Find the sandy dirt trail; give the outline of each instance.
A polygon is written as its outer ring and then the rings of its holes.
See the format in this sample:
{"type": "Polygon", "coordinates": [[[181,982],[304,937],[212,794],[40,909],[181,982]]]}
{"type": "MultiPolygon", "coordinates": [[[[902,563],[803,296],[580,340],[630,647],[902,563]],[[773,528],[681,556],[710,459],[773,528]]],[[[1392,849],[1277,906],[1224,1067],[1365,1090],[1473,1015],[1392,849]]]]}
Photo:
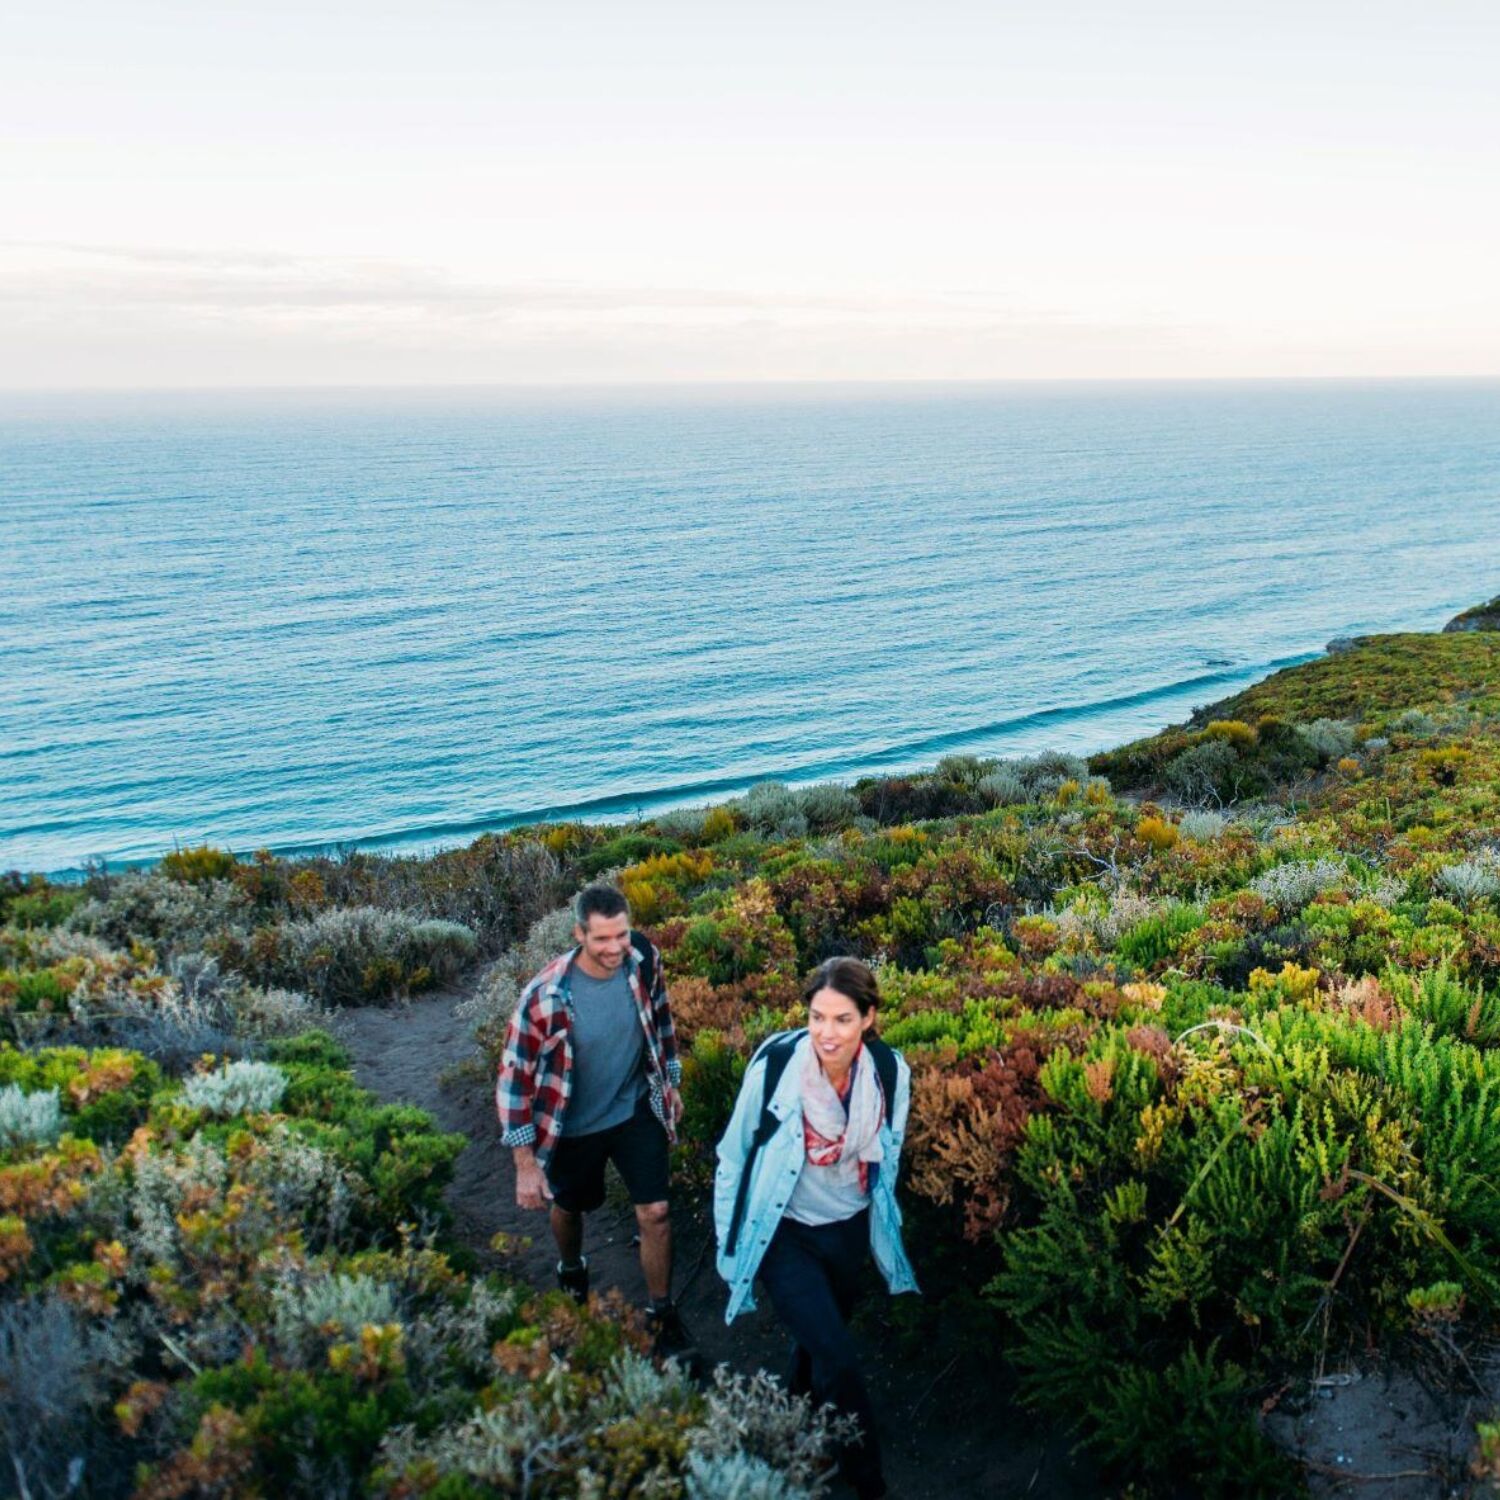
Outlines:
{"type": "MultiPolygon", "coordinates": [[[[882,1345],[881,1303],[873,1298],[856,1331],[867,1349],[889,1480],[901,1500],[946,1500],[950,1497],[1026,1496],[1033,1500],[1068,1500],[1102,1493],[1084,1466],[1069,1458],[1065,1443],[1045,1440],[1022,1414],[996,1404],[961,1362],[896,1359],[882,1345]]],[[[350,1009],[340,1013],[333,1027],[353,1056],[358,1082],[387,1100],[411,1103],[432,1112],[443,1128],[469,1137],[447,1195],[459,1238],[493,1263],[489,1242],[497,1232],[530,1237],[532,1244],[510,1265],[539,1288],[553,1287],[555,1258],[544,1216],[516,1206],[510,1152],[500,1147],[490,1088],[482,1074],[444,1083],[444,1074],[477,1057],[468,1022],[453,1013],[465,993],[447,992],[395,1007],[350,1009]]],[[[705,1204],[675,1203],[676,1298],[705,1363],[781,1374],[787,1365],[788,1341],[765,1308],[725,1326],[725,1292],[713,1266],[712,1232],[705,1204]]],[[[629,1203],[616,1195],[588,1219],[585,1245],[596,1291],[617,1286],[635,1302],[644,1298],[629,1203]]]]}

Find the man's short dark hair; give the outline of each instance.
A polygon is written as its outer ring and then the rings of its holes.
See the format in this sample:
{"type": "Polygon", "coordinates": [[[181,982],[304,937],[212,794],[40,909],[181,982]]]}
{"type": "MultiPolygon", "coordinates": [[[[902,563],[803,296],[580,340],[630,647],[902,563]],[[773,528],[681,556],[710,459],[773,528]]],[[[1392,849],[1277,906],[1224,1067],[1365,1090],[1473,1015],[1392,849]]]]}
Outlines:
{"type": "Polygon", "coordinates": [[[625,897],[617,888],[604,884],[592,884],[583,888],[574,899],[573,909],[576,922],[586,930],[590,916],[597,914],[605,918],[613,918],[623,914],[628,916],[629,908],[625,897]]]}

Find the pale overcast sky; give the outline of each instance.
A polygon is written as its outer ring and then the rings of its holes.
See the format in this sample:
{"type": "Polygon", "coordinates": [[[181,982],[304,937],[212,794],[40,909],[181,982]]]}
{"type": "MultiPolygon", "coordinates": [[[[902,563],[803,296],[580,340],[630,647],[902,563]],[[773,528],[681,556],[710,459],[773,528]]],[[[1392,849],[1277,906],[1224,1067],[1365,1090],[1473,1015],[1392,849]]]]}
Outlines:
{"type": "Polygon", "coordinates": [[[1062,0],[1023,4],[532,0],[259,0],[252,6],[152,0],[11,0],[0,22],[0,387],[17,388],[279,384],[1183,376],[1500,374],[1500,3],[1062,0]]]}

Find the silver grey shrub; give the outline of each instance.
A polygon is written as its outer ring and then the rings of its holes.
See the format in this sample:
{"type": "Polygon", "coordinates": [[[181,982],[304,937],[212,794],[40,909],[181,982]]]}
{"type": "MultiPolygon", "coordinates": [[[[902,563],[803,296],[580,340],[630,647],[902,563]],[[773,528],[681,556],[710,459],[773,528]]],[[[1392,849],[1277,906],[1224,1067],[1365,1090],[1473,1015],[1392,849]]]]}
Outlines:
{"type": "Polygon", "coordinates": [[[272,1290],[272,1323],[278,1347],[289,1357],[305,1365],[322,1363],[330,1336],[357,1339],[365,1325],[386,1326],[401,1320],[397,1292],[388,1284],[368,1276],[335,1274],[315,1276],[305,1280],[289,1277],[279,1282],[272,1290]]]}
{"type": "Polygon", "coordinates": [[[132,871],[110,879],[104,892],[80,905],[66,923],[71,929],[100,937],[117,948],[128,948],[133,940],[147,939],[163,953],[204,949],[209,939],[229,934],[247,937],[251,914],[250,902],[243,891],[232,882],[217,880],[192,883],[174,880],[156,871],[132,871]]]}
{"type": "Polygon", "coordinates": [[[1088,763],[1078,756],[1056,751],[1044,751],[1037,755],[1011,763],[1020,775],[1032,797],[1052,795],[1066,781],[1076,781],[1081,785],[1089,780],[1088,763]]]}
{"type": "Polygon", "coordinates": [[[766,781],[751,787],[746,795],[733,804],[738,807],[753,830],[771,839],[784,840],[803,837],[809,829],[799,795],[782,782],[766,781]]]}
{"type": "Polygon", "coordinates": [[[36,1499],[86,1493],[85,1481],[92,1478],[88,1461],[91,1441],[99,1436],[88,1418],[110,1359],[108,1334],[87,1326],[67,1303],[55,1297],[31,1297],[0,1303],[0,1450],[4,1451],[5,1482],[36,1499]]]}
{"type": "Polygon", "coordinates": [[[298,1223],[309,1247],[340,1243],[357,1206],[368,1206],[372,1193],[365,1181],[330,1152],[315,1146],[284,1122],[279,1122],[262,1136],[262,1154],[248,1168],[247,1178],[267,1194],[281,1219],[298,1223]]]}
{"type": "Polygon", "coordinates": [[[1208,842],[1220,836],[1228,825],[1229,820],[1221,813],[1206,809],[1189,811],[1182,816],[1178,825],[1181,836],[1196,842],[1208,842]]]}
{"type": "Polygon", "coordinates": [[[1103,778],[1090,778],[1087,763],[1079,757],[1061,752],[1047,751],[1034,756],[989,762],[973,761],[973,757],[953,758],[972,762],[983,771],[970,784],[992,806],[1016,805],[1040,800],[1053,795],[1067,780],[1085,785],[1096,779],[1107,788],[1108,784],[1103,778]]]}
{"type": "Polygon", "coordinates": [[[549,961],[573,947],[575,920],[571,906],[562,906],[540,917],[532,924],[523,941],[506,950],[482,974],[473,995],[455,1008],[455,1013],[481,1030],[508,1022],[525,984],[549,961]]]}
{"type": "Polygon", "coordinates": [[[1443,892],[1465,906],[1500,895],[1500,860],[1489,850],[1474,857],[1445,867],[1437,873],[1436,882],[1443,892]]]}
{"type": "Polygon", "coordinates": [[[993,763],[972,755],[954,754],[941,758],[934,769],[933,774],[937,779],[975,787],[993,767],[993,763]]]}
{"type": "MultiPolygon", "coordinates": [[[[579,1408],[568,1410],[569,1376],[560,1363],[498,1405],[420,1438],[412,1427],[393,1429],[382,1442],[379,1465],[396,1475],[420,1463],[508,1492],[520,1490],[522,1476],[558,1466],[596,1434],[626,1419],[694,1412],[697,1421],[685,1431],[686,1473],[679,1480],[665,1455],[650,1472],[632,1474],[632,1493],[662,1496],[687,1492],[704,1500],[817,1500],[828,1492],[833,1445],[853,1435],[851,1419],[835,1417],[829,1407],[815,1413],[806,1397],[792,1397],[764,1371],[748,1378],[719,1367],[703,1396],[673,1360],[659,1368],[638,1354],[626,1351],[615,1359],[600,1385],[579,1408]]],[[[591,1466],[584,1494],[603,1494],[603,1477],[591,1466]]]]}
{"type": "Polygon", "coordinates": [[[664,837],[690,842],[702,836],[711,808],[706,805],[668,809],[651,815],[658,830],[664,837]]]}
{"type": "Polygon", "coordinates": [[[367,976],[378,965],[394,965],[405,975],[426,968],[432,981],[442,983],[456,977],[478,952],[475,934],[462,924],[439,919],[420,919],[407,912],[367,906],[329,908],[306,919],[281,922],[274,928],[274,957],[262,978],[273,984],[305,989],[329,1005],[372,999],[367,976]]]}
{"type": "Polygon", "coordinates": [[[1094,889],[1062,910],[1051,914],[1058,925],[1064,950],[1070,952],[1111,951],[1126,932],[1158,911],[1158,906],[1150,898],[1128,889],[1121,889],[1109,895],[1094,889]]]}
{"type": "Polygon", "coordinates": [[[828,782],[814,784],[798,790],[796,794],[802,814],[811,830],[825,832],[845,827],[861,815],[859,800],[848,788],[837,783],[828,782]]]}
{"type": "Polygon", "coordinates": [[[1350,877],[1343,862],[1324,857],[1311,861],[1280,864],[1256,877],[1250,882],[1250,888],[1285,915],[1299,911],[1321,892],[1347,885],[1350,877]]]}
{"type": "Polygon", "coordinates": [[[694,1452],[689,1454],[684,1486],[685,1500],[804,1500],[811,1493],[804,1487],[794,1483],[783,1473],[756,1456],[741,1453],[712,1457],[694,1452]]]}
{"type": "Polygon", "coordinates": [[[1327,763],[1350,755],[1355,745],[1355,726],[1339,720],[1321,718],[1311,723],[1297,726],[1298,737],[1317,756],[1320,763],[1327,763]]]}
{"type": "Polygon", "coordinates": [[[27,1093],[14,1084],[0,1089],[0,1149],[11,1150],[30,1145],[52,1145],[58,1138],[63,1128],[59,1094],[56,1089],[27,1093]]]}
{"type": "Polygon", "coordinates": [[[1025,804],[1029,799],[1026,784],[1020,773],[1011,765],[1001,765],[980,778],[976,784],[976,791],[992,807],[1025,804]]]}
{"type": "Polygon", "coordinates": [[[213,1072],[195,1074],[186,1079],[183,1098],[189,1106],[220,1118],[229,1118],[237,1115],[267,1113],[276,1110],[288,1083],[287,1074],[271,1063],[238,1059],[213,1072]]]}
{"type": "Polygon", "coordinates": [[[1396,732],[1418,739],[1427,739],[1437,736],[1439,726],[1432,716],[1420,709],[1412,708],[1404,711],[1390,723],[1390,728],[1396,732]]]}
{"type": "Polygon", "coordinates": [[[831,1449],[858,1431],[853,1419],[834,1415],[831,1407],[814,1411],[807,1397],[793,1395],[763,1370],[749,1376],[731,1373],[726,1366],[719,1365],[707,1392],[707,1405],[703,1420],[689,1434],[689,1449],[706,1460],[732,1458],[738,1454],[757,1459],[783,1473],[788,1483],[813,1496],[825,1492],[831,1449]]]}
{"type": "Polygon", "coordinates": [[[241,1031],[258,1038],[296,1035],[316,1025],[320,1015],[319,1007],[304,993],[279,987],[263,988],[251,985],[235,987],[228,997],[228,1006],[241,1031]]]}

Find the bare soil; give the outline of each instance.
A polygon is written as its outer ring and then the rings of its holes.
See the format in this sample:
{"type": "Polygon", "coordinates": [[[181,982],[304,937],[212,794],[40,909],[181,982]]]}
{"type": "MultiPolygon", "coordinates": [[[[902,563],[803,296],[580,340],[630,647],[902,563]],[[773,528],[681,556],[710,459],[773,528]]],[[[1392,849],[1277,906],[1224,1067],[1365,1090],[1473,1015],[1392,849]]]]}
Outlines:
{"type": "MultiPolygon", "coordinates": [[[[892,1493],[904,1500],[947,1500],[951,1497],[1028,1497],[1032,1500],[1070,1500],[1107,1493],[1084,1460],[1071,1457],[1066,1441],[1044,1431],[1010,1403],[1007,1388],[972,1356],[955,1356],[936,1344],[916,1358],[893,1354],[882,1298],[871,1299],[855,1329],[865,1347],[892,1493]]],[[[334,1027],[352,1054],[359,1082],[387,1100],[411,1103],[430,1111],[445,1129],[469,1137],[447,1195],[458,1237],[487,1263],[497,1263],[489,1244],[497,1232],[532,1241],[507,1266],[542,1289],[554,1286],[555,1253],[544,1216],[517,1207],[510,1151],[501,1148],[488,1075],[480,1067],[468,1023],[453,1013],[464,994],[449,992],[391,1008],[364,1008],[342,1011],[334,1027]]],[[[724,1324],[725,1291],[714,1269],[712,1229],[704,1204],[678,1199],[673,1211],[677,1301],[705,1365],[784,1372],[789,1342],[766,1308],[724,1324]]],[[[644,1300],[631,1208],[621,1192],[588,1220],[585,1243],[595,1290],[618,1287],[632,1300],[644,1300]]]]}
{"type": "Polygon", "coordinates": [[[1434,1361],[1411,1361],[1352,1365],[1297,1384],[1267,1421],[1271,1437],[1305,1464],[1309,1494],[1317,1500],[1357,1495],[1363,1500],[1437,1500],[1495,1492],[1472,1478],[1468,1467],[1475,1441],[1474,1424],[1491,1416],[1500,1397],[1500,1367],[1493,1359],[1442,1368],[1434,1361]]]}

